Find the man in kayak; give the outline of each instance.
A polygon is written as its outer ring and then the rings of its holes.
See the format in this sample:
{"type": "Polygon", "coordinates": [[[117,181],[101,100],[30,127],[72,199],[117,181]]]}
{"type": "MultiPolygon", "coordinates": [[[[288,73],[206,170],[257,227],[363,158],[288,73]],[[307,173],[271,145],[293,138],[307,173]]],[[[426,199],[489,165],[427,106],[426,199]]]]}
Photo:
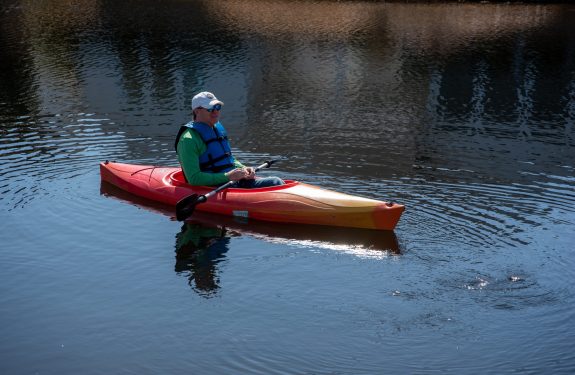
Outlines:
{"type": "Polygon", "coordinates": [[[193,97],[192,104],[193,121],[181,127],[176,138],[175,145],[178,156],[185,178],[190,185],[203,186],[221,185],[230,181],[235,181],[233,187],[248,188],[253,188],[283,185],[284,181],[277,177],[257,178],[253,168],[244,166],[232,154],[226,131],[219,121],[220,112],[224,103],[220,101],[211,92],[201,92],[193,97]]]}

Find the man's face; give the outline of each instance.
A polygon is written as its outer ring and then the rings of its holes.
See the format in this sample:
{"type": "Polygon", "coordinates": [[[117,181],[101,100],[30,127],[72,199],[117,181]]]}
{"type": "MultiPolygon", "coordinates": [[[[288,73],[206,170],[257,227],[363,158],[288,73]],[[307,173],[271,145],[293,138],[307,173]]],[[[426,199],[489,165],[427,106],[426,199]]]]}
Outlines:
{"type": "Polygon", "coordinates": [[[221,106],[216,105],[211,111],[201,107],[195,109],[196,116],[195,121],[205,123],[213,127],[219,120],[221,106]]]}

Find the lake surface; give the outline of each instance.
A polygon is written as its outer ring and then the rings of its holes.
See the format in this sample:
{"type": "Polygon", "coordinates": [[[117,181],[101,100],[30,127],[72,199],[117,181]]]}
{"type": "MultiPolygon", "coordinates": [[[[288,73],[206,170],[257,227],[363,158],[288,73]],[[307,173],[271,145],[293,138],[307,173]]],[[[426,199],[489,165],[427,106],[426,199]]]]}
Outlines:
{"type": "Polygon", "coordinates": [[[0,4],[0,329],[0,372],[4,374],[79,374],[162,373],[227,374],[534,373],[573,373],[575,369],[575,65],[575,5],[416,4],[357,2],[257,0],[219,1],[44,1],[6,0],[0,4]],[[221,115],[239,160],[252,166],[277,155],[289,158],[263,174],[298,180],[343,192],[405,204],[407,209],[394,233],[236,221],[204,214],[185,224],[175,221],[170,208],[139,200],[100,182],[98,163],[107,159],[139,164],[178,165],[173,143],[178,127],[189,120],[191,96],[202,90],[212,91],[226,103],[221,115]]]}

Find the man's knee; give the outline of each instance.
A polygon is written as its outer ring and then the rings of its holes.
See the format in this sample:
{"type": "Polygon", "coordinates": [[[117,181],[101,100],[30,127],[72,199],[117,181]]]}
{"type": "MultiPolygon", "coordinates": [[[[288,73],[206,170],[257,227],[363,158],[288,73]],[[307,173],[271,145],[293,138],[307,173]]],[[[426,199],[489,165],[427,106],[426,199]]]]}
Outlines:
{"type": "Polygon", "coordinates": [[[269,185],[267,186],[279,186],[285,184],[285,182],[281,179],[277,177],[269,177],[269,185]]]}

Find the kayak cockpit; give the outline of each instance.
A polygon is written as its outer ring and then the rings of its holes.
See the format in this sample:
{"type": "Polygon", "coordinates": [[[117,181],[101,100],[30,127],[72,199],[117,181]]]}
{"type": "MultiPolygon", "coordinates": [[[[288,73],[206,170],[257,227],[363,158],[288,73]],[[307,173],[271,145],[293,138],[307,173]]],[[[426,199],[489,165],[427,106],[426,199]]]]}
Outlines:
{"type": "MultiPolygon", "coordinates": [[[[170,173],[166,176],[166,180],[172,185],[174,186],[194,188],[199,188],[188,184],[185,179],[182,171],[178,170],[170,173]]],[[[285,184],[283,185],[259,188],[248,189],[234,188],[240,190],[259,191],[266,190],[264,191],[280,190],[292,187],[299,184],[299,182],[294,180],[284,180],[285,184]]],[[[207,190],[214,189],[214,186],[204,186],[200,188],[207,190]]]]}

